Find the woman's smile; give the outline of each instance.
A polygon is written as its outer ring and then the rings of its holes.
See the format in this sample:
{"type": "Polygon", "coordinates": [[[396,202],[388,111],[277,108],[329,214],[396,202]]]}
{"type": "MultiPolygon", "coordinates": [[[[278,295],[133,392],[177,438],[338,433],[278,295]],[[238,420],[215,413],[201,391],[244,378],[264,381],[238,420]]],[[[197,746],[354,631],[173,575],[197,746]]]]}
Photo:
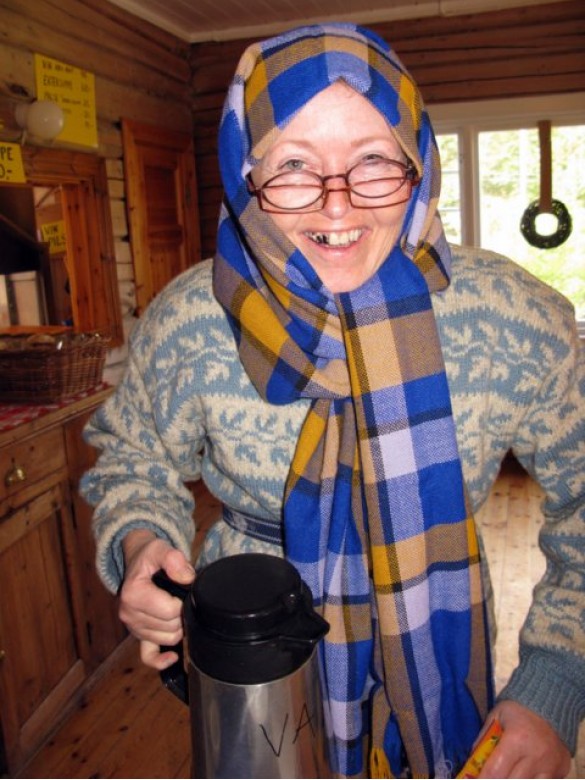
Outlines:
{"type": "Polygon", "coordinates": [[[347,248],[357,243],[365,231],[358,229],[351,229],[351,230],[323,232],[314,232],[306,231],[305,234],[310,240],[322,246],[339,249],[342,248],[347,248]]]}

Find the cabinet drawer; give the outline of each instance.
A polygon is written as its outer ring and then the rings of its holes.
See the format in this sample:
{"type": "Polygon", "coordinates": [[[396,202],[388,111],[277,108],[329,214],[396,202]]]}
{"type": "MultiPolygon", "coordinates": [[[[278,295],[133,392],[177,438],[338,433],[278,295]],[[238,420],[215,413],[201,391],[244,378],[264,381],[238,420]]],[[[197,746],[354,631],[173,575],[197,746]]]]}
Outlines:
{"type": "Polygon", "coordinates": [[[66,465],[66,456],[62,428],[54,428],[7,447],[0,451],[0,495],[12,495],[24,488],[28,487],[66,465]]]}

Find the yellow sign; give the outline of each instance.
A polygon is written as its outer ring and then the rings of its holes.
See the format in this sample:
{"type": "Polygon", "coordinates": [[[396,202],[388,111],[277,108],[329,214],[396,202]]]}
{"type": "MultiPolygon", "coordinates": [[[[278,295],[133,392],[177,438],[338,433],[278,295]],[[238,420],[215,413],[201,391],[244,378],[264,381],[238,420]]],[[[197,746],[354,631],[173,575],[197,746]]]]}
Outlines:
{"type": "Polygon", "coordinates": [[[66,243],[65,226],[63,220],[41,224],[42,241],[49,244],[49,254],[51,255],[64,253],[66,250],[66,243]]]}
{"type": "Polygon", "coordinates": [[[54,101],[62,108],[65,118],[64,128],[58,136],[57,140],[94,148],[98,147],[98,141],[95,96],[95,83],[94,74],[40,54],[35,54],[35,72],[38,99],[54,101]]]}
{"type": "Polygon", "coordinates": [[[21,183],[26,182],[26,176],[24,170],[22,158],[21,149],[18,144],[0,142],[0,182],[21,183]]]}

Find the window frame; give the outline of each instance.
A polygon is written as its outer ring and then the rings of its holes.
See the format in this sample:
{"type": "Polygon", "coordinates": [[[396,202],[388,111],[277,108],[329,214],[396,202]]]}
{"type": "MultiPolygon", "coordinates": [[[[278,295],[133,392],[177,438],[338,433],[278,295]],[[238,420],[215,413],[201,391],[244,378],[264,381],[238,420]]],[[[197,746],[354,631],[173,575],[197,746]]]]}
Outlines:
{"type": "MultiPolygon", "coordinates": [[[[463,244],[480,246],[480,228],[479,161],[478,140],[480,132],[526,128],[531,129],[537,128],[538,122],[544,119],[550,120],[553,125],[585,125],[585,92],[572,93],[441,104],[432,104],[427,107],[436,135],[457,134],[459,141],[459,175],[461,214],[461,239],[463,244]]],[[[580,335],[585,338],[585,320],[578,320],[580,335]]]]}

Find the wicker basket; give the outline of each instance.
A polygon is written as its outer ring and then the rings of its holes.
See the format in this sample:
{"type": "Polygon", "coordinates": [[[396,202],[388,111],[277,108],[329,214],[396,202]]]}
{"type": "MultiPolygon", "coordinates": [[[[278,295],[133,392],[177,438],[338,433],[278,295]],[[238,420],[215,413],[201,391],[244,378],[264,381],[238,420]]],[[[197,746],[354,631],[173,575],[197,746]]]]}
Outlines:
{"type": "Polygon", "coordinates": [[[58,402],[95,386],[101,381],[109,339],[96,334],[77,334],[42,338],[16,336],[0,337],[0,402],[33,404],[58,402]]]}

